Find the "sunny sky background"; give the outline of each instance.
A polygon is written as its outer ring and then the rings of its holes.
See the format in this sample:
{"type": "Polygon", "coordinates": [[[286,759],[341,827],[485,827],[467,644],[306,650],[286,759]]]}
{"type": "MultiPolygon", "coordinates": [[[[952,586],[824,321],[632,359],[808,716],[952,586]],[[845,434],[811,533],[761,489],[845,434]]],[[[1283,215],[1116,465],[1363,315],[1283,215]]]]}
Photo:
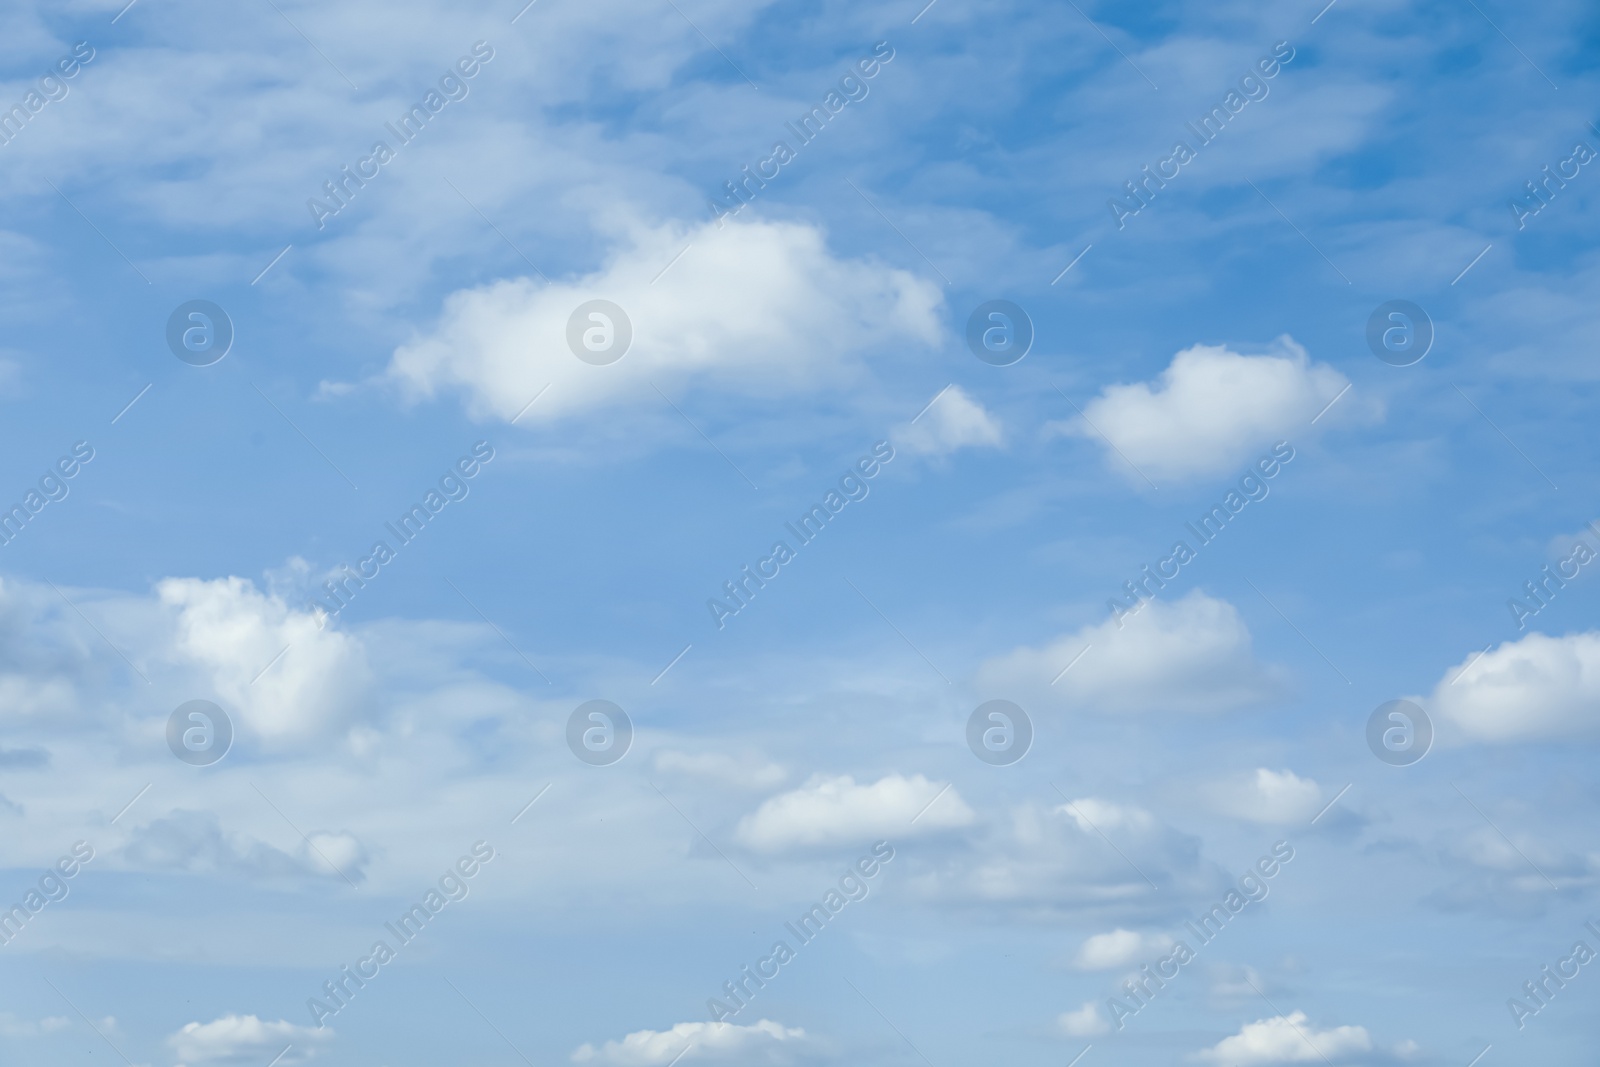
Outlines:
{"type": "Polygon", "coordinates": [[[1305,4],[726,3],[716,0],[413,4],[13,3],[0,26],[0,507],[29,515],[0,551],[0,905],[28,916],[0,952],[0,1063],[363,1067],[726,1064],[1443,1065],[1593,1062],[1600,954],[1600,647],[1594,413],[1600,196],[1600,12],[1579,2],[1318,0],[1305,4]],[[494,856],[323,1026],[310,1004],[475,847],[494,856]],[[968,716],[990,699],[1020,705],[1035,734],[1021,762],[991,766],[967,747],[968,716]],[[1369,716],[1398,698],[1422,707],[1436,736],[1422,761],[1393,767],[1367,746],[1369,716]],[[168,748],[168,717],[191,699],[221,706],[235,734],[222,761],[194,767],[168,748]],[[590,699],[624,708],[634,737],[620,762],[588,766],[567,745],[569,715],[590,699]],[[195,299],[222,307],[235,334],[225,357],[196,367],[168,348],[168,317],[195,299]],[[1035,335],[1024,359],[997,367],[968,347],[969,316],[996,299],[1022,307],[1035,335]],[[1421,361],[1396,367],[1368,347],[1368,318],[1397,299],[1423,308],[1435,337],[1421,361]],[[584,362],[567,344],[569,317],[592,299],[622,307],[634,336],[619,362],[584,362]],[[786,931],[882,841],[894,851],[810,944],[786,931]],[[720,629],[707,603],[783,538],[797,552],[720,629]],[[397,551],[334,618],[319,621],[311,599],[383,538],[397,551]],[[809,545],[786,531],[877,449],[891,454],[809,545]],[[726,1025],[707,1004],[783,939],[799,950],[726,1025]],[[1277,849],[1272,875],[1209,945],[1187,929],[1277,849]],[[334,214],[307,206],[382,141],[392,152],[334,214]],[[1183,940],[1196,955],[1142,1005],[1123,983],[1183,940]],[[710,206],[782,143],[792,155],[735,216],[710,206]],[[1184,540],[1195,552],[1135,615],[1126,590],[1184,540]],[[387,530],[449,475],[452,496],[409,545],[387,530]],[[1133,214],[1126,184],[1164,165],[1181,138],[1195,151],[1133,214]],[[1240,505],[1207,545],[1187,528],[1234,492],[1240,505]],[[439,105],[409,144],[389,130],[432,90],[439,105]],[[1189,126],[1220,107],[1227,128],[1203,146],[1189,126]],[[808,144],[789,127],[817,107],[832,117],[808,144]]]}

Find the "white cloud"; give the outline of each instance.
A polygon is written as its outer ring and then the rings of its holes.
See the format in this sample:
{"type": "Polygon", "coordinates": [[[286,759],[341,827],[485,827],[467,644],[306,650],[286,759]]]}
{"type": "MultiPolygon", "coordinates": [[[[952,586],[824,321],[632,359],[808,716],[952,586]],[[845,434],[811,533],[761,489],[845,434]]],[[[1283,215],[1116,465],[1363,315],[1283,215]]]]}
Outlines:
{"type": "Polygon", "coordinates": [[[1087,404],[1085,414],[1092,426],[1075,422],[1070,432],[1102,443],[1108,464],[1135,481],[1140,475],[1127,467],[1129,462],[1158,483],[1227,473],[1256,459],[1257,451],[1281,439],[1303,438],[1314,430],[1309,421],[1350,382],[1327,364],[1313,363],[1303,347],[1285,335],[1264,355],[1242,355],[1223,346],[1197,345],[1179,352],[1155,382],[1111,385],[1087,404]],[[1105,445],[1105,437],[1117,447],[1105,445]]]}
{"type": "Polygon", "coordinates": [[[1313,780],[1299,777],[1289,770],[1276,771],[1259,767],[1252,776],[1213,784],[1205,790],[1213,808],[1223,814],[1242,820],[1270,825],[1283,825],[1301,823],[1313,817],[1319,809],[1322,795],[1321,787],[1313,780]]]}
{"type": "Polygon", "coordinates": [[[1011,810],[1009,820],[986,828],[952,848],[938,851],[921,850],[904,876],[912,892],[928,900],[977,908],[985,917],[1005,913],[1032,921],[1091,918],[1107,922],[1153,922],[1170,920],[1172,897],[1198,896],[1211,887],[1212,871],[1201,866],[1198,839],[1171,829],[1145,809],[1096,797],[1083,797],[1051,807],[1025,803],[1011,810]],[[1108,848],[1102,833],[1116,841],[1117,849],[1108,848]]]}
{"type": "Polygon", "coordinates": [[[302,739],[345,724],[359,706],[371,679],[364,648],[358,638],[330,629],[320,629],[314,614],[292,610],[279,596],[260,593],[248,579],[231,577],[209,581],[196,578],[167,578],[156,587],[161,603],[178,610],[173,647],[177,660],[203,668],[214,691],[254,734],[268,741],[302,739]]]}
{"type": "Polygon", "coordinates": [[[637,399],[660,405],[652,385],[670,394],[699,382],[747,396],[781,397],[849,383],[864,374],[864,355],[903,346],[931,346],[939,339],[939,288],[904,271],[866,261],[837,259],[830,254],[820,231],[798,223],[751,221],[686,230],[671,226],[634,230],[630,247],[617,250],[602,269],[574,281],[549,284],[528,279],[505,280],[447,296],[437,328],[394,351],[387,376],[411,398],[430,398],[442,390],[461,390],[473,415],[511,420],[548,384],[550,388],[526,419],[549,419],[637,399]],[[567,346],[568,320],[580,304],[602,298],[621,306],[632,325],[632,343],[620,362],[598,367],[579,360],[567,346]],[[658,275],[687,245],[689,249],[665,274],[658,275]]]}
{"type": "Polygon", "coordinates": [[[1084,941],[1073,960],[1073,966],[1080,970],[1091,971],[1114,970],[1147,961],[1151,957],[1165,953],[1173,943],[1172,938],[1162,935],[1147,935],[1134,931],[1118,928],[1109,932],[1091,936],[1084,941]]]}
{"type": "Polygon", "coordinates": [[[908,453],[918,455],[944,456],[966,447],[1000,447],[1003,438],[1001,426],[981,405],[958,386],[952,385],[939,394],[931,405],[910,423],[896,428],[892,435],[894,442],[908,453]]]}
{"type": "Polygon", "coordinates": [[[667,1031],[640,1030],[629,1034],[621,1041],[607,1041],[600,1048],[586,1042],[571,1054],[572,1062],[600,1064],[604,1067],[665,1067],[682,1054],[682,1062],[698,1060],[715,1061],[735,1060],[751,1064],[773,1064],[787,1062],[808,1050],[812,1042],[802,1028],[787,1028],[776,1022],[763,1019],[749,1026],[728,1023],[690,1022],[677,1024],[667,1031]]]}
{"type": "Polygon", "coordinates": [[[1136,615],[1085,627],[1040,648],[1023,647],[986,661],[977,672],[980,685],[987,690],[1017,692],[1047,703],[1061,703],[1078,710],[1127,714],[1161,711],[1205,713],[1230,710],[1262,703],[1282,691],[1280,672],[1257,662],[1252,653],[1250,633],[1232,604],[1194,590],[1174,603],[1151,599],[1136,615]],[[1085,653],[1064,676],[1052,682],[1081,652],[1085,653]]]}
{"type": "Polygon", "coordinates": [[[1444,727],[1454,728],[1459,740],[1491,743],[1580,737],[1600,733],[1600,630],[1557,637],[1534,633],[1481,654],[1469,656],[1442,676],[1425,708],[1437,718],[1443,738],[1449,736],[1444,727]]]}
{"type": "Polygon", "coordinates": [[[903,838],[971,825],[976,817],[955,789],[916,775],[889,774],[873,784],[857,784],[852,776],[828,776],[818,774],[797,789],[768,799],[753,813],[741,818],[734,837],[747,847],[768,853],[788,848],[857,843],[879,838],[903,838]]]}
{"type": "Polygon", "coordinates": [[[1345,1026],[1319,1031],[1307,1026],[1307,1016],[1300,1010],[1290,1014],[1245,1024],[1239,1033],[1225,1038],[1215,1046],[1197,1053],[1198,1058],[1229,1067],[1253,1067],[1259,1065],[1335,1061],[1353,1054],[1370,1052],[1373,1046],[1366,1029],[1359,1026],[1345,1026]]]}
{"type": "Polygon", "coordinates": [[[1057,1018],[1057,1024],[1065,1035],[1075,1037],[1089,1037],[1107,1033],[1110,1027],[1095,1001],[1087,1001],[1078,1010],[1061,1013],[1057,1018]]]}
{"type": "Polygon", "coordinates": [[[1123,805],[1097,797],[1076,798],[1066,804],[1057,806],[1056,811],[1069,815],[1080,831],[1086,834],[1110,829],[1145,834],[1157,826],[1157,821],[1151,813],[1134,805],[1123,805]]]}
{"type": "Polygon", "coordinates": [[[282,1064],[299,1063],[314,1056],[334,1036],[331,1029],[298,1026],[282,1020],[274,1022],[264,1021],[253,1015],[242,1016],[230,1014],[209,1023],[190,1022],[169,1037],[168,1041],[182,1063],[233,1065],[237,1064],[266,1063],[292,1044],[292,1049],[278,1062],[282,1064]]]}
{"type": "Polygon", "coordinates": [[[656,753],[654,762],[657,770],[705,779],[738,788],[757,789],[769,789],[781,784],[789,774],[783,766],[758,755],[736,756],[720,752],[701,752],[691,753],[668,749],[656,753]]]}

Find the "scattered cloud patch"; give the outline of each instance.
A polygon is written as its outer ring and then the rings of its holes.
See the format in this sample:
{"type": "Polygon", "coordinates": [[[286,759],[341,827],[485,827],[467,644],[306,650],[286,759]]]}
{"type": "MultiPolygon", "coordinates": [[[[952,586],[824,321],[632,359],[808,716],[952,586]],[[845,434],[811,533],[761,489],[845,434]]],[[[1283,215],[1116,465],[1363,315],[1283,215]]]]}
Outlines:
{"type": "Polygon", "coordinates": [[[1167,952],[1173,944],[1172,938],[1162,935],[1148,935],[1126,929],[1118,928],[1109,932],[1091,936],[1083,942],[1073,960],[1073,966],[1077,969],[1087,971],[1115,970],[1144,962],[1149,958],[1167,952]]]}
{"type": "Polygon", "coordinates": [[[896,428],[892,436],[896,445],[911,454],[937,457],[947,455],[965,447],[999,447],[1003,440],[1002,426],[982,405],[958,386],[952,385],[939,394],[931,404],[910,423],[896,428]]]}
{"type": "Polygon", "coordinates": [[[320,627],[313,613],[293,610],[280,596],[262,593],[247,579],[231,577],[221,579],[167,578],[156,586],[160,602],[177,613],[171,653],[179,662],[201,668],[214,691],[255,735],[268,742],[304,739],[344,726],[363,701],[372,679],[364,647],[355,636],[320,627]]]}
{"type": "Polygon", "coordinates": [[[792,1062],[814,1051],[814,1042],[802,1028],[789,1028],[766,1018],[750,1025],[703,1022],[679,1023],[667,1031],[641,1030],[628,1034],[620,1041],[607,1041],[600,1047],[586,1042],[571,1054],[571,1061],[581,1064],[595,1064],[601,1067],[665,1067],[675,1061],[736,1062],[743,1064],[780,1064],[792,1062]]]}
{"type": "Polygon", "coordinates": [[[1278,1016],[1245,1024],[1239,1033],[1225,1038],[1216,1045],[1197,1053],[1197,1058],[1224,1067],[1253,1067],[1265,1065],[1318,1062],[1334,1062],[1371,1051],[1374,1044],[1365,1028],[1358,1026],[1343,1026],[1319,1031],[1310,1026],[1305,1012],[1295,1011],[1287,1016],[1278,1016]]]}
{"type": "Polygon", "coordinates": [[[286,1021],[265,1021],[254,1015],[229,1015],[208,1023],[190,1022],[169,1037],[167,1041],[183,1064],[211,1064],[226,1065],[265,1064],[291,1046],[279,1061],[280,1065],[301,1063],[313,1057],[333,1039],[333,1029],[297,1026],[286,1021]]]}
{"type": "Polygon", "coordinates": [[[976,817],[955,788],[917,775],[890,774],[871,784],[858,784],[851,775],[831,776],[818,774],[797,789],[768,799],[754,812],[741,819],[734,834],[738,841],[750,849],[767,852],[917,836],[970,825],[976,817]]]}
{"type": "Polygon", "coordinates": [[[686,229],[676,226],[638,229],[601,270],[571,281],[506,280],[449,295],[435,329],[396,349],[386,375],[412,401],[459,391],[474,417],[512,421],[531,399],[550,386],[528,420],[548,420],[640,400],[660,405],[651,384],[670,394],[701,383],[739,395],[778,398],[846,385],[864,375],[867,354],[908,347],[929,348],[939,340],[942,294],[935,284],[872,261],[833,257],[821,232],[807,224],[756,220],[686,229]],[[632,343],[619,363],[596,367],[577,358],[567,344],[568,321],[580,305],[599,297],[621,306],[631,325],[632,343]]]}
{"type": "Polygon", "coordinates": [[[1316,815],[1322,804],[1322,789],[1314,780],[1297,776],[1290,770],[1275,771],[1259,767],[1248,777],[1216,783],[1205,790],[1214,810],[1234,818],[1267,825],[1286,825],[1304,823],[1316,815]]]}
{"type": "Polygon", "coordinates": [[[911,859],[909,883],[913,892],[935,903],[980,909],[988,918],[1003,913],[1024,921],[1058,921],[1069,916],[1075,921],[1156,923],[1176,920],[1182,900],[1198,902],[1216,887],[1212,872],[1202,867],[1198,839],[1165,825],[1147,810],[1097,797],[1082,797],[1051,807],[1026,803],[1011,810],[1009,818],[973,831],[971,842],[956,842],[942,851],[921,850],[911,859]],[[1102,833],[1116,841],[1120,852],[1108,848],[1102,833]]]}
{"type": "Polygon", "coordinates": [[[1177,601],[1149,600],[1137,615],[1085,627],[1039,648],[1024,647],[986,661],[978,671],[979,684],[988,689],[1026,693],[1045,703],[1063,704],[1074,710],[1120,714],[1140,714],[1152,712],[1215,713],[1258,705],[1280,694],[1284,687],[1281,671],[1256,661],[1249,632],[1234,606],[1195,589],[1177,601]]]}
{"type": "Polygon", "coordinates": [[[178,810],[137,829],[122,852],[127,863],[141,869],[158,869],[220,874],[252,878],[287,878],[322,877],[339,878],[339,870],[356,882],[362,881],[369,856],[357,840],[348,834],[314,831],[308,834],[312,848],[302,842],[292,855],[245,834],[223,832],[216,814],[178,810]]]}
{"type": "Polygon", "coordinates": [[[1057,1025],[1064,1034],[1071,1037],[1091,1037],[1109,1032],[1110,1026],[1096,1002],[1088,1000],[1078,1009],[1060,1014],[1057,1018],[1057,1025]]]}

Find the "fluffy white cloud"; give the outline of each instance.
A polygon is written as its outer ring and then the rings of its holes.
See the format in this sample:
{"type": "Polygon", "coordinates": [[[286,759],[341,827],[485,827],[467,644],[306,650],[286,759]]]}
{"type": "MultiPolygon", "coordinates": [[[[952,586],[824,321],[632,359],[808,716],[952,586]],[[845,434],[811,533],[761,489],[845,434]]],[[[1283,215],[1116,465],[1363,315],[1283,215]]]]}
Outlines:
{"type": "Polygon", "coordinates": [[[1316,815],[1321,803],[1322,790],[1314,780],[1299,777],[1289,770],[1277,771],[1259,767],[1251,777],[1212,784],[1206,791],[1213,808],[1223,814],[1247,821],[1271,825],[1282,825],[1302,823],[1316,815]]]}
{"type": "Polygon", "coordinates": [[[998,447],[1002,442],[1002,427],[981,405],[958,386],[952,385],[940,393],[928,408],[907,424],[896,428],[892,435],[895,444],[911,454],[937,456],[947,455],[964,447],[998,447]]]}
{"type": "Polygon", "coordinates": [[[1173,943],[1172,939],[1164,935],[1147,935],[1134,931],[1118,928],[1109,932],[1091,936],[1085,940],[1074,957],[1073,966],[1080,970],[1092,971],[1113,970],[1144,962],[1150,957],[1165,953],[1173,943]]]}
{"type": "Polygon", "coordinates": [[[1065,1035],[1075,1037],[1089,1037],[1107,1033],[1110,1028],[1097,1003],[1093,1001],[1087,1001],[1077,1010],[1061,1013],[1057,1018],[1057,1024],[1065,1035]]]}
{"type": "Polygon", "coordinates": [[[1366,1029],[1359,1026],[1343,1026],[1320,1031],[1308,1027],[1305,1013],[1296,1011],[1287,1016],[1279,1016],[1245,1024],[1239,1033],[1225,1038],[1215,1046],[1197,1053],[1197,1058],[1228,1067],[1254,1067],[1258,1065],[1336,1061],[1354,1054],[1370,1052],[1373,1046],[1366,1029]]]}
{"type": "Polygon", "coordinates": [[[664,1067],[682,1055],[682,1062],[736,1060],[741,1063],[760,1064],[785,1063],[809,1051],[812,1041],[802,1028],[787,1028],[776,1022],[763,1019],[749,1026],[727,1023],[693,1022],[680,1023],[665,1031],[641,1030],[629,1034],[621,1041],[607,1041],[600,1048],[586,1042],[571,1054],[572,1062],[600,1064],[604,1067],[664,1067]]]}
{"type": "Polygon", "coordinates": [[[820,231],[798,223],[751,221],[686,229],[670,226],[635,230],[629,247],[616,251],[604,268],[574,281],[550,284],[530,279],[506,280],[449,295],[435,330],[395,350],[387,376],[413,398],[430,398],[443,389],[462,391],[473,414],[511,420],[548,385],[549,389],[526,419],[548,419],[641,398],[660,406],[652,385],[670,394],[701,380],[742,395],[776,397],[844,384],[862,375],[864,355],[909,344],[931,346],[939,337],[940,289],[902,270],[831,256],[820,231]],[[567,344],[568,321],[580,305],[597,298],[620,305],[632,326],[632,343],[619,363],[596,367],[577,358],[567,344]]]}
{"type": "Polygon", "coordinates": [[[741,819],[734,834],[739,843],[757,851],[774,852],[788,848],[857,843],[878,838],[897,839],[972,825],[976,817],[955,789],[918,775],[890,774],[871,784],[857,784],[851,775],[830,776],[818,774],[796,789],[768,799],[754,812],[741,819]]]}
{"type": "Polygon", "coordinates": [[[1255,661],[1249,632],[1233,605],[1194,590],[1174,603],[1150,599],[1136,615],[1085,627],[1039,648],[1024,647],[986,661],[977,672],[980,685],[985,689],[1020,693],[1048,703],[1063,703],[1074,709],[1108,713],[1181,712],[1217,712],[1260,704],[1282,690],[1280,672],[1255,661]]]}
{"type": "MultiPolygon", "coordinates": [[[[1458,740],[1492,743],[1591,736],[1600,731],[1600,630],[1557,637],[1532,632],[1519,641],[1506,643],[1479,656],[1475,653],[1444,673],[1424,707],[1434,715],[1442,728],[1453,728],[1458,740]]],[[[1441,738],[1450,739],[1450,732],[1441,728],[1441,738]]]]}
{"type": "Polygon", "coordinates": [[[290,740],[313,736],[345,723],[359,706],[371,679],[365,651],[357,637],[320,627],[314,614],[292,610],[281,597],[261,593],[249,579],[231,577],[209,581],[196,578],[167,578],[156,587],[161,603],[178,611],[172,652],[178,661],[201,667],[218,697],[238,711],[244,726],[266,741],[290,740]]]}
{"type": "Polygon", "coordinates": [[[1108,464],[1136,481],[1140,475],[1128,468],[1128,462],[1159,483],[1227,473],[1255,459],[1257,450],[1278,440],[1302,437],[1313,431],[1310,420],[1350,382],[1327,364],[1312,363],[1304,347],[1283,335],[1265,355],[1243,355],[1222,346],[1199,345],[1180,351],[1155,383],[1113,384],[1088,403],[1084,411],[1091,426],[1078,421],[1070,432],[1102,443],[1108,464]]]}
{"type": "Polygon", "coordinates": [[[168,1041],[182,1063],[233,1065],[237,1064],[266,1063],[289,1046],[293,1046],[279,1064],[301,1063],[313,1056],[332,1039],[333,1030],[298,1026],[285,1021],[264,1021],[253,1015],[242,1016],[230,1014],[209,1023],[190,1022],[169,1037],[168,1041]]]}

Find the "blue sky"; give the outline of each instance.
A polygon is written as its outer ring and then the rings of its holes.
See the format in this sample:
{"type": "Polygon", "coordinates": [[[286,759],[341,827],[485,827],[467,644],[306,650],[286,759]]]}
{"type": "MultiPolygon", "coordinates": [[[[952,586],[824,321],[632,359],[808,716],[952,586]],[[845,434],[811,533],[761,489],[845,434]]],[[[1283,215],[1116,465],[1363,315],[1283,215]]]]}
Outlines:
{"type": "Polygon", "coordinates": [[[1597,216],[1596,14],[1579,3],[1100,4],[730,4],[204,5],[142,1],[11,6],[0,19],[0,316],[0,520],[0,845],[0,1039],[0,1062],[66,1065],[772,1064],[1490,1064],[1592,1060],[1600,921],[1599,683],[1592,340],[1600,264],[1582,235],[1597,216]],[[1391,300],[1420,306],[1435,334],[1425,358],[1400,367],[1368,347],[1368,318],[1391,300]],[[1024,309],[1035,339],[1018,363],[979,359],[966,340],[974,309],[1000,299],[1024,309]],[[220,306],[234,333],[224,357],[197,367],[168,347],[168,319],[196,299],[220,306]],[[969,718],[988,700],[1012,701],[1032,724],[1027,754],[996,765],[968,748],[969,718]],[[1426,756],[1380,758],[1367,741],[1375,708],[1406,699],[1432,724],[1426,756]],[[576,708],[598,699],[620,706],[633,728],[625,754],[583,761],[576,708]],[[225,756],[178,759],[176,708],[213,703],[233,731],[225,756]],[[632,338],[619,359],[574,348],[593,300],[622,309],[632,338]],[[711,203],[761,165],[779,169],[739,212],[719,219],[711,203]],[[324,586],[349,566],[365,581],[334,615],[324,586]],[[1203,146],[1189,125],[1220,108],[1226,128],[1203,146]],[[827,523],[805,544],[788,529],[818,505],[827,523]],[[406,143],[391,128],[417,104],[427,120],[406,143]],[[417,507],[427,523],[405,543],[389,529],[417,507]],[[789,929],[816,905],[828,919],[813,939],[789,929]],[[819,107],[827,124],[806,143],[791,127],[819,107]],[[428,921],[407,939],[389,929],[417,905],[428,921]]]}

